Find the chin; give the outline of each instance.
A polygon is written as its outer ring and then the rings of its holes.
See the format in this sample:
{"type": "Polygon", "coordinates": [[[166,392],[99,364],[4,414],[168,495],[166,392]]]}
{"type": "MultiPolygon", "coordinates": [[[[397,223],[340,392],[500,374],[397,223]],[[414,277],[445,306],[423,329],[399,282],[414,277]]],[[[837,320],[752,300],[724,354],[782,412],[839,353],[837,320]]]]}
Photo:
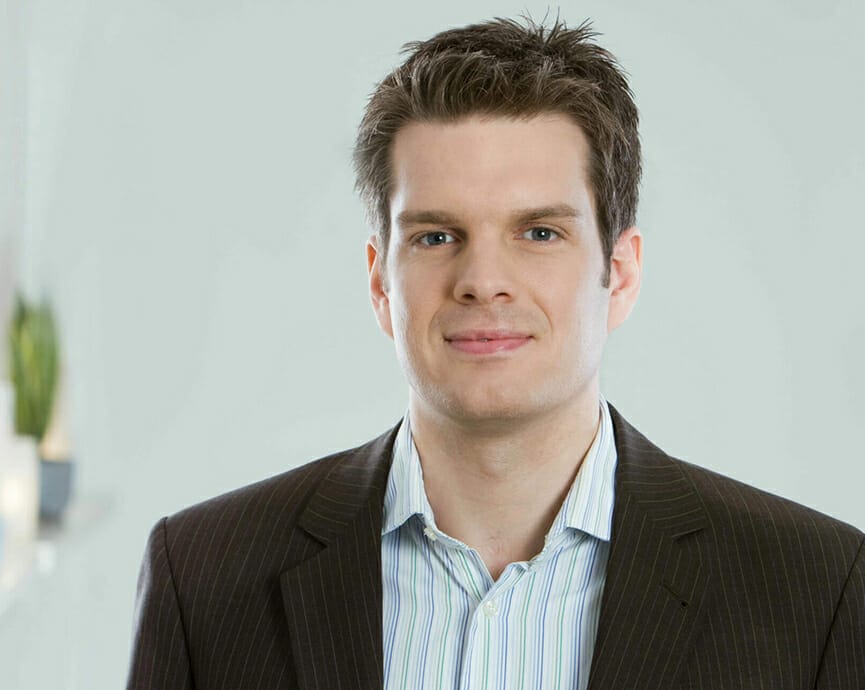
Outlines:
{"type": "Polygon", "coordinates": [[[476,388],[469,391],[437,390],[434,396],[434,405],[446,416],[464,423],[475,424],[506,422],[510,423],[530,418],[547,411],[549,404],[537,399],[534,391],[494,390],[487,388],[476,388]]]}

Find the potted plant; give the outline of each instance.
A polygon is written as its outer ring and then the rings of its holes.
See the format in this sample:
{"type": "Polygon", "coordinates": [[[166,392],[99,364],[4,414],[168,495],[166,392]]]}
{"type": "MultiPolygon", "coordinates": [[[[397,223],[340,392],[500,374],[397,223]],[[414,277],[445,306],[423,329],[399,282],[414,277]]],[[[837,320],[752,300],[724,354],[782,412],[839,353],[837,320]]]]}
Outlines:
{"type": "Polygon", "coordinates": [[[15,394],[14,411],[14,426],[16,434],[34,437],[38,445],[40,460],[40,516],[47,520],[58,520],[62,515],[71,494],[72,464],[64,452],[59,458],[56,452],[46,453],[46,435],[55,413],[60,365],[58,336],[52,311],[47,301],[37,305],[30,304],[19,294],[16,299],[9,331],[10,373],[15,394]]]}

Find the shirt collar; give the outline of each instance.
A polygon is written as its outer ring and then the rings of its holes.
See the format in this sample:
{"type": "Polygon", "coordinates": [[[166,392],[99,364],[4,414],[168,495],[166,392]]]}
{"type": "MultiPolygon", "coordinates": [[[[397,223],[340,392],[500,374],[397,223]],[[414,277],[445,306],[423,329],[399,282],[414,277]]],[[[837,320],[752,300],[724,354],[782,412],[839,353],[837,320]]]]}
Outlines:
{"type": "MultiPolygon", "coordinates": [[[[600,421],[597,432],[555,520],[547,536],[547,541],[554,535],[568,528],[577,529],[604,541],[610,541],[614,498],[614,480],[617,457],[609,408],[605,399],[600,396],[600,421]]],[[[409,417],[406,413],[395,440],[392,463],[385,493],[382,536],[398,528],[414,515],[420,515],[426,525],[435,525],[434,516],[424,488],[422,469],[417,449],[412,438],[409,417]]]]}
{"type": "Polygon", "coordinates": [[[420,515],[428,525],[433,522],[433,513],[425,491],[421,466],[418,452],[412,437],[408,412],[406,412],[394,443],[393,452],[393,460],[390,470],[384,500],[382,536],[398,528],[414,515],[420,515]]]}
{"type": "Polygon", "coordinates": [[[614,501],[614,484],[617,456],[609,407],[605,399],[600,396],[600,422],[594,439],[584,459],[550,531],[551,535],[567,527],[583,531],[603,541],[610,541],[612,528],[612,517],[614,501]]]}

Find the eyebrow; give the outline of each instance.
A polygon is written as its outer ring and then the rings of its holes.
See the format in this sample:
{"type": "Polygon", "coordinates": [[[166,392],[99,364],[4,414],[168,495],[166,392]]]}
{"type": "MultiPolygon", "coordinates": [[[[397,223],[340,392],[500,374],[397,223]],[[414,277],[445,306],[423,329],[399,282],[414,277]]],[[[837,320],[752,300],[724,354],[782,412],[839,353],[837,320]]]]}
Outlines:
{"type": "MultiPolygon", "coordinates": [[[[565,203],[546,206],[516,210],[511,216],[512,222],[523,223],[549,218],[568,218],[579,220],[584,217],[584,213],[565,203]]],[[[429,210],[421,210],[415,211],[407,210],[398,214],[397,223],[400,227],[429,224],[458,225],[459,221],[457,217],[445,211],[429,210]]]]}

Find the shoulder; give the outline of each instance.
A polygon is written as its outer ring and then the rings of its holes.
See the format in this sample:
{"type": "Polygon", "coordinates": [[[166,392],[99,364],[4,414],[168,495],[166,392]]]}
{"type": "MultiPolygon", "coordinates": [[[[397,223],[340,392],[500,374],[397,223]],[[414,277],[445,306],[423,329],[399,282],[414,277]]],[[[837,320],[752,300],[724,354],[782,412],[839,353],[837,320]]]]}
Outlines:
{"type": "Polygon", "coordinates": [[[617,471],[617,488],[645,505],[650,513],[667,523],[673,515],[678,523],[705,524],[713,536],[719,558],[752,562],[797,563],[803,567],[813,567],[820,562],[821,572],[843,578],[850,569],[865,540],[865,534],[855,527],[791,500],[754,487],[738,480],[665,453],[631,425],[611,406],[620,466],[617,471]]]}
{"type": "Polygon", "coordinates": [[[858,549],[865,537],[862,531],[849,524],[794,501],[757,488],[735,479],[680,459],[670,457],[670,462],[676,465],[701,499],[709,515],[715,524],[729,530],[753,529],[754,524],[777,532],[779,536],[792,534],[809,535],[828,540],[827,546],[835,545],[858,549]]]}
{"type": "Polygon", "coordinates": [[[295,468],[235,489],[186,507],[167,517],[167,521],[176,531],[189,524],[201,525],[206,524],[211,529],[218,527],[221,523],[231,522],[245,515],[255,514],[261,517],[269,516],[290,519],[292,515],[302,509],[309,497],[322,480],[351,450],[347,450],[310,461],[295,468]]]}
{"type": "MultiPolygon", "coordinates": [[[[830,621],[845,598],[861,601],[865,590],[865,555],[865,534],[854,526],[788,499],[748,485],[734,479],[684,461],[671,458],[702,502],[709,527],[709,538],[703,554],[716,576],[719,587],[734,592],[760,610],[774,610],[780,621],[785,610],[809,611],[820,620],[830,621]]],[[[861,615],[857,612],[858,625],[862,625],[861,615]]]]}
{"type": "Polygon", "coordinates": [[[266,547],[290,539],[300,518],[312,500],[322,500],[318,495],[323,484],[338,482],[345,477],[376,471],[395,431],[395,427],[365,444],[316,459],[290,470],[216,496],[187,507],[160,520],[154,531],[162,527],[167,548],[174,553],[191,551],[217,558],[220,552],[240,547],[246,548],[259,543],[266,547]]]}
{"type": "Polygon", "coordinates": [[[788,591],[810,592],[822,602],[827,613],[832,610],[855,570],[857,562],[861,564],[865,534],[854,526],[788,499],[748,485],[740,481],[682,460],[670,458],[694,490],[704,508],[714,546],[708,552],[725,580],[739,582],[745,592],[749,587],[764,592],[766,597],[781,601],[788,591]],[[775,581],[775,589],[765,582],[767,578],[775,581]]]}

